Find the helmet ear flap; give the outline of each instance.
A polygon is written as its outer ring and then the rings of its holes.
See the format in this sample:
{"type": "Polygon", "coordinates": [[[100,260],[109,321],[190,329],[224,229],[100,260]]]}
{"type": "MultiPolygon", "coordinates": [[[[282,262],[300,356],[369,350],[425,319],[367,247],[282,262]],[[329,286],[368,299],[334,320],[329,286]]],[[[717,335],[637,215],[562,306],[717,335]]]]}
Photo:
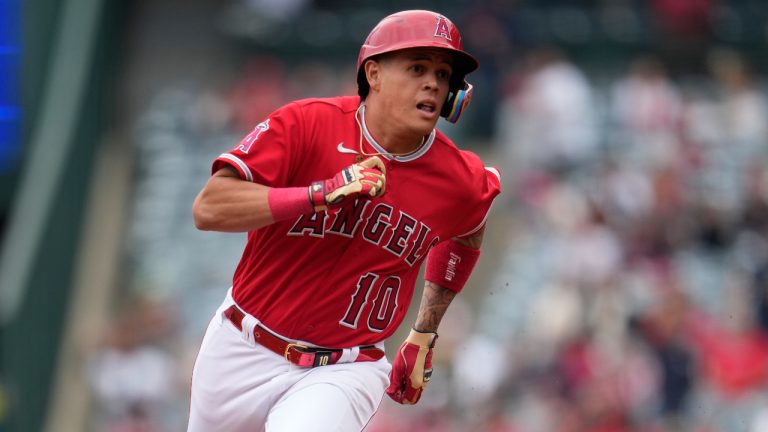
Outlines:
{"type": "Polygon", "coordinates": [[[451,90],[442,108],[441,115],[442,116],[452,123],[456,123],[465,109],[470,105],[473,91],[473,86],[469,83],[463,80],[460,87],[455,90],[451,90]]]}

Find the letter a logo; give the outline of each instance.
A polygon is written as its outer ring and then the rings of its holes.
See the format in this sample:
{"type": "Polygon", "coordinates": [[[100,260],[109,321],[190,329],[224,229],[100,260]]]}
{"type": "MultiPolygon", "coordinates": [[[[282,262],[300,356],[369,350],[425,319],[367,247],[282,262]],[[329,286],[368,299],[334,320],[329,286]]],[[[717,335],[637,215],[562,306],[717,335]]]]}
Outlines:
{"type": "Polygon", "coordinates": [[[444,16],[438,15],[436,17],[437,21],[436,30],[434,36],[437,37],[443,37],[450,41],[451,39],[450,31],[447,20],[444,16]]]}
{"type": "Polygon", "coordinates": [[[247,154],[254,142],[258,139],[259,135],[269,129],[269,118],[263,122],[258,124],[251,133],[248,134],[239,144],[235,149],[247,154]]]}

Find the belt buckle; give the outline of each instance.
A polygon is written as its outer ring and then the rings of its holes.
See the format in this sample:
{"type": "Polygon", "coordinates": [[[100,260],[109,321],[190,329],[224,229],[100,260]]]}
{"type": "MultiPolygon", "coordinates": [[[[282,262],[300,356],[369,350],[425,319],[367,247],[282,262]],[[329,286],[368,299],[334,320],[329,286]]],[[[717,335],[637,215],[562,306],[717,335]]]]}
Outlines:
{"type": "Polygon", "coordinates": [[[297,349],[299,351],[303,354],[306,351],[303,351],[309,348],[309,347],[301,344],[293,343],[288,343],[285,348],[284,355],[285,359],[289,362],[291,362],[291,361],[289,357],[289,351],[293,348],[297,349]]]}

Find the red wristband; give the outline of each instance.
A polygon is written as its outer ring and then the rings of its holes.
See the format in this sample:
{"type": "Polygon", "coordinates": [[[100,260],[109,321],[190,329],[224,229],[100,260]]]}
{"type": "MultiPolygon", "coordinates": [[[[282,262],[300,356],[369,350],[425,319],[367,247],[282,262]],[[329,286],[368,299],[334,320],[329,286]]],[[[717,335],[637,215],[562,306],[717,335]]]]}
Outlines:
{"type": "Polygon", "coordinates": [[[458,243],[452,240],[447,240],[432,248],[429,252],[426,260],[425,275],[425,279],[438,285],[457,293],[461,291],[469,278],[480,256],[480,250],[469,247],[458,243]]]}
{"type": "Polygon", "coordinates": [[[307,187],[292,187],[290,188],[271,188],[268,192],[268,204],[273,217],[274,221],[279,221],[314,212],[314,209],[309,199],[307,187]]]}

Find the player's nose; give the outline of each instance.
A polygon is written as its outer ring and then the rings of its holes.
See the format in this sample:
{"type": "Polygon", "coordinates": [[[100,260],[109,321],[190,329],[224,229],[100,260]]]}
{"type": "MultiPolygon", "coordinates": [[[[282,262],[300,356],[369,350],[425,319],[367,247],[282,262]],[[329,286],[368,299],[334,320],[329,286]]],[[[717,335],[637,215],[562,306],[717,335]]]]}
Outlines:
{"type": "Polygon", "coordinates": [[[438,81],[438,75],[437,77],[438,72],[435,71],[424,75],[425,76],[423,85],[426,90],[436,90],[439,88],[438,81]]]}

